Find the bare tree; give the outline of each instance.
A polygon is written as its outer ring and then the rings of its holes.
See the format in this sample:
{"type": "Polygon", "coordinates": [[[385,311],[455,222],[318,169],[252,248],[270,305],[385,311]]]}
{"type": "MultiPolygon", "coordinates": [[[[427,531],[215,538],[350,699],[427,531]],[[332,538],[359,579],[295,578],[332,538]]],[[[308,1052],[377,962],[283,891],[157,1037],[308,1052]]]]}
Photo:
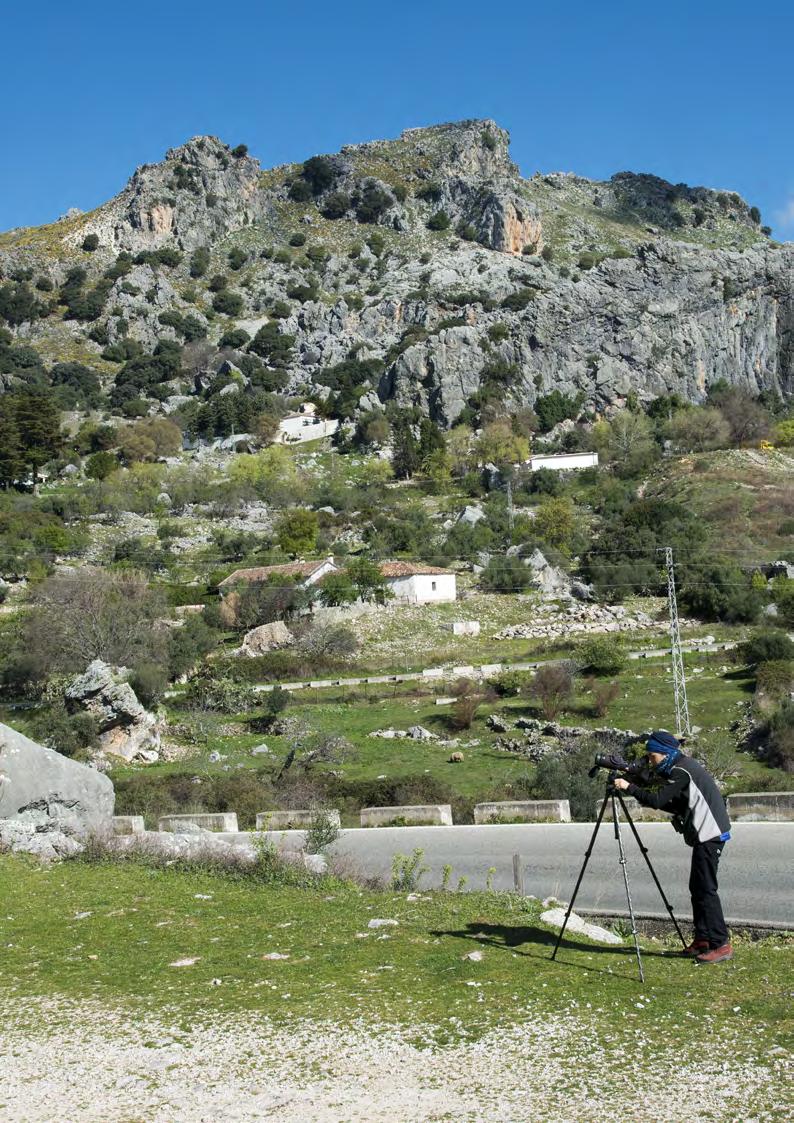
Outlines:
{"type": "Polygon", "coordinates": [[[20,645],[36,678],[41,679],[52,673],[79,673],[93,660],[98,658],[114,665],[134,666],[140,662],[165,662],[166,634],[153,625],[164,610],[161,598],[151,588],[142,574],[131,570],[114,572],[86,569],[73,573],[56,575],[43,582],[34,592],[31,606],[21,630],[20,645]]]}
{"type": "Polygon", "coordinates": [[[530,690],[531,695],[538,699],[543,716],[548,720],[553,720],[570,704],[573,687],[573,677],[570,668],[561,663],[554,663],[540,667],[532,682],[530,690]]]}
{"type": "Polygon", "coordinates": [[[348,758],[354,751],[353,746],[344,738],[330,734],[320,733],[303,724],[296,724],[291,731],[288,739],[289,749],[276,779],[278,783],[296,762],[302,769],[307,770],[317,763],[336,763],[348,758]]]}

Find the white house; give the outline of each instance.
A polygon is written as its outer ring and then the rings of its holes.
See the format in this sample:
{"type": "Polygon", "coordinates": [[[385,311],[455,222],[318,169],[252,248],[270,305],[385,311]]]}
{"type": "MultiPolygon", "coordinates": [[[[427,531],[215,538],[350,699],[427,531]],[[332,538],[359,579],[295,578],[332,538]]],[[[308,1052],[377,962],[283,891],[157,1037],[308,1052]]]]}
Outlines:
{"type": "Polygon", "coordinates": [[[302,403],[299,411],[295,413],[290,413],[281,419],[275,439],[276,443],[290,444],[308,442],[332,435],[339,429],[339,421],[335,419],[322,419],[316,416],[316,406],[310,402],[302,403]]]}
{"type": "Polygon", "coordinates": [[[598,466],[598,452],[571,452],[573,453],[532,455],[525,463],[529,465],[531,471],[536,471],[542,468],[552,470],[579,470],[598,466]]]}
{"type": "Polygon", "coordinates": [[[254,583],[265,582],[279,576],[291,579],[306,587],[316,584],[330,573],[339,571],[331,555],[327,558],[313,561],[299,561],[278,565],[237,569],[218,585],[221,597],[232,591],[236,591],[242,586],[254,583]]]}
{"type": "Polygon", "coordinates": [[[456,574],[445,569],[427,565],[398,561],[380,563],[379,567],[388,587],[393,595],[395,601],[404,603],[419,604],[445,602],[454,602],[456,598],[456,574]]]}

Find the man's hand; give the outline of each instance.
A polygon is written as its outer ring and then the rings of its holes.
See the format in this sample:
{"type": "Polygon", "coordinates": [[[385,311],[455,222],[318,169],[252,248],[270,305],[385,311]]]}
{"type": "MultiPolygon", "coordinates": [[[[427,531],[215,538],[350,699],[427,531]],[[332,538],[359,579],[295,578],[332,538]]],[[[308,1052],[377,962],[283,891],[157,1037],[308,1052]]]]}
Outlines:
{"type": "Polygon", "coordinates": [[[616,778],[613,782],[614,787],[620,790],[627,790],[630,786],[629,782],[624,779],[620,778],[616,778]]]}

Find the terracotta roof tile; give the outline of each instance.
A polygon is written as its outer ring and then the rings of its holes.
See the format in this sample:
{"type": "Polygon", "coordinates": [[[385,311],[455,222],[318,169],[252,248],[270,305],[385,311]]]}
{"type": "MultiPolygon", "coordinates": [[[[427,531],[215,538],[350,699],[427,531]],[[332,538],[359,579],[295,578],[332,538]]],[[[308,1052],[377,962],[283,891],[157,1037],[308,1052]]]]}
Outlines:
{"type": "Polygon", "coordinates": [[[331,559],[325,558],[320,560],[306,561],[301,561],[276,565],[237,569],[219,584],[218,588],[249,582],[262,582],[274,575],[289,577],[308,577],[312,575],[331,559]]]}
{"type": "Polygon", "coordinates": [[[442,575],[449,574],[449,570],[433,566],[401,561],[382,562],[379,567],[382,575],[387,578],[408,577],[418,575],[442,575]]]}

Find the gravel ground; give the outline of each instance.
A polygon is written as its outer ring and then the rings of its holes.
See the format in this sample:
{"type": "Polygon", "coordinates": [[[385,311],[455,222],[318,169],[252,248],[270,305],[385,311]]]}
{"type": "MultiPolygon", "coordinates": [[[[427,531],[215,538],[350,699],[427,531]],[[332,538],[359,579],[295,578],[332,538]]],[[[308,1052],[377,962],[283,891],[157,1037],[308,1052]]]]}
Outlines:
{"type": "Polygon", "coordinates": [[[696,1050],[676,1047],[674,1032],[648,1018],[646,1029],[629,1022],[622,1031],[599,1030],[594,1015],[585,1011],[538,1017],[471,1041],[439,1044],[434,1031],[413,1027],[410,1031],[360,1024],[299,1023],[287,1030],[262,1019],[215,1019],[199,1027],[147,1017],[132,1021],[129,1014],[83,1004],[74,1008],[51,1001],[32,1005],[28,1000],[19,1009],[0,1009],[0,1120],[18,1123],[211,1123],[416,1123],[451,1119],[458,1123],[509,1123],[626,1120],[659,1123],[689,1119],[750,1123],[793,1118],[794,1102],[786,1074],[790,1056],[781,1049],[753,1063],[735,1060],[730,1041],[740,1033],[731,1027],[716,1036],[712,1027],[696,1050]]]}

